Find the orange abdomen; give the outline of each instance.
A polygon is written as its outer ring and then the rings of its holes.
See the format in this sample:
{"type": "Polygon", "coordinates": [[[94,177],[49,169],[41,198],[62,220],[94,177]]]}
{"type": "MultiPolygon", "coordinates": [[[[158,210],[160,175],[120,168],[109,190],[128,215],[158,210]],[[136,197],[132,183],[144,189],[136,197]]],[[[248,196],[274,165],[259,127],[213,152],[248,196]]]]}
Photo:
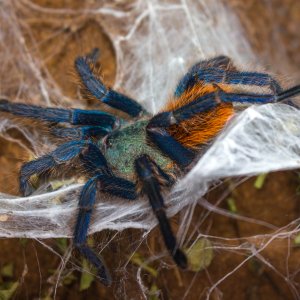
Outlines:
{"type": "MultiPolygon", "coordinates": [[[[187,147],[196,149],[200,146],[209,142],[222,130],[226,123],[233,114],[234,110],[231,103],[221,103],[214,109],[206,113],[201,113],[196,115],[190,119],[184,121],[177,125],[172,125],[168,130],[171,135],[179,142],[187,147]]],[[[183,93],[179,98],[171,99],[164,108],[163,111],[172,111],[185,105],[206,94],[216,91],[217,87],[210,84],[206,85],[200,83],[183,93]]],[[[219,87],[228,92],[232,90],[228,85],[219,85],[219,87]]]]}

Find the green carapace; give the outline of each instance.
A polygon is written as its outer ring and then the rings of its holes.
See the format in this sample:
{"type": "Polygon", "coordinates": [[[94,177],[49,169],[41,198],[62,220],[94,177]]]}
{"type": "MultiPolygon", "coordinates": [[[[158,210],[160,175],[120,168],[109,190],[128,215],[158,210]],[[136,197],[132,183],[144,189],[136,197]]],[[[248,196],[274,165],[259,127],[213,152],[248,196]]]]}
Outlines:
{"type": "Polygon", "coordinates": [[[147,141],[146,128],[149,120],[142,120],[131,124],[130,124],[119,130],[114,132],[106,138],[105,143],[100,141],[99,145],[107,144],[103,150],[105,157],[115,173],[119,176],[128,179],[133,179],[135,173],[134,166],[134,162],[136,158],[143,154],[147,154],[151,157],[155,159],[156,163],[164,170],[167,166],[172,166],[172,160],[164,155],[152,144],[147,141]]]}

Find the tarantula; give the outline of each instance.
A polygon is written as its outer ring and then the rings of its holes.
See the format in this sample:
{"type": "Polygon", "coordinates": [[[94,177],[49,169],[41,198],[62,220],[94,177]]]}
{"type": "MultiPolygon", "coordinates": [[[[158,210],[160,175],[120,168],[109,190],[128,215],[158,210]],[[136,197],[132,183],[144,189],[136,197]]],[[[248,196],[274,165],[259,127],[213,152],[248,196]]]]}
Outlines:
{"type": "Polygon", "coordinates": [[[57,149],[23,165],[20,171],[20,190],[25,197],[33,192],[32,176],[38,176],[71,160],[78,158],[89,177],[80,194],[78,215],[74,233],[74,245],[84,257],[94,265],[102,283],[106,285],[111,285],[111,277],[101,258],[88,246],[86,241],[92,212],[98,190],[128,200],[136,200],[141,193],[146,194],[158,222],[166,247],[177,265],[184,269],[188,264],[186,255],[178,246],[167,217],[165,204],[160,189],[171,187],[179,175],[187,171],[193,163],[203,145],[207,145],[220,132],[234,112],[233,103],[263,104],[285,100],[300,93],[300,85],[283,91],[279,83],[269,75],[264,73],[238,71],[228,57],[220,56],[197,63],[191,68],[178,83],[173,97],[162,111],[152,116],[136,101],[106,86],[94,70],[99,51],[95,50],[86,56],[78,57],[75,61],[75,67],[85,91],[109,106],[125,113],[131,117],[131,121],[125,121],[111,114],[95,110],[47,108],[19,103],[12,103],[5,99],[0,99],[0,111],[12,113],[14,115],[56,123],[52,133],[56,136],[72,140],[59,145],[57,149]],[[243,85],[266,87],[271,91],[265,94],[243,92],[243,85]],[[75,126],[63,127],[59,123],[66,123],[75,126]]]}

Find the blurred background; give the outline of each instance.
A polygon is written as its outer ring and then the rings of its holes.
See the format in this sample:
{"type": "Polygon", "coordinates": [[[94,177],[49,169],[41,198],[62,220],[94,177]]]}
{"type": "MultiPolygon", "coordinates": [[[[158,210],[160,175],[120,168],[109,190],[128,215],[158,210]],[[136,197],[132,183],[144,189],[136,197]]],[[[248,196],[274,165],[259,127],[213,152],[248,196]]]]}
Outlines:
{"type": "MultiPolygon", "coordinates": [[[[39,0],[1,1],[0,6],[0,71],[0,94],[15,101],[49,106],[98,108],[108,110],[92,99],[85,99],[81,96],[74,72],[73,63],[76,56],[84,54],[96,47],[101,49],[99,67],[107,84],[136,97],[151,110],[155,111],[159,105],[150,99],[166,99],[171,94],[174,83],[189,66],[199,59],[220,54],[229,54],[242,68],[267,70],[282,82],[283,86],[287,87],[300,81],[300,2],[295,0],[280,0],[214,1],[213,5],[207,1],[133,1],[59,0],[55,1],[39,0]],[[174,31],[171,38],[178,43],[178,47],[187,48],[186,53],[194,53],[186,58],[178,75],[168,80],[164,92],[158,89],[150,95],[151,82],[143,81],[142,76],[147,78],[149,70],[142,60],[149,60],[152,56],[147,56],[148,49],[141,40],[145,28],[149,29],[156,65],[163,64],[166,58],[172,63],[172,54],[159,54],[165,43],[160,37],[161,31],[171,27],[174,31]],[[190,27],[197,32],[198,40],[190,40],[181,31],[184,23],[198,18],[204,20],[207,27],[190,27]],[[178,9],[185,11],[185,19],[163,18],[159,11],[171,14],[178,9]]],[[[300,211],[300,179],[298,170],[263,174],[250,178],[229,178],[213,186],[204,198],[213,206],[244,217],[251,218],[252,222],[243,221],[195,205],[191,210],[191,223],[188,229],[189,243],[193,244],[193,238],[202,233],[216,238],[205,240],[210,250],[202,253],[203,259],[202,266],[195,272],[178,270],[166,254],[161,260],[152,258],[165,250],[156,228],[145,236],[141,230],[127,229],[120,232],[105,230],[93,235],[89,242],[102,251],[114,279],[112,287],[106,289],[97,281],[87,263],[74,253],[70,253],[70,240],[65,238],[44,240],[34,240],[25,238],[0,239],[0,299],[163,299],[300,299],[300,235],[291,233],[293,228],[297,228],[300,211]]],[[[1,113],[0,118],[0,192],[18,196],[18,173],[21,165],[35,154],[43,153],[50,143],[57,143],[49,136],[47,126],[1,113]],[[31,133],[27,136],[20,129],[26,127],[31,133]],[[9,126],[2,120],[10,120],[9,126]]],[[[172,74],[174,70],[153,69],[159,78],[172,74]]],[[[182,217],[178,214],[170,220],[176,231],[182,217]]],[[[177,56],[174,65],[181,63],[177,56]]]]}

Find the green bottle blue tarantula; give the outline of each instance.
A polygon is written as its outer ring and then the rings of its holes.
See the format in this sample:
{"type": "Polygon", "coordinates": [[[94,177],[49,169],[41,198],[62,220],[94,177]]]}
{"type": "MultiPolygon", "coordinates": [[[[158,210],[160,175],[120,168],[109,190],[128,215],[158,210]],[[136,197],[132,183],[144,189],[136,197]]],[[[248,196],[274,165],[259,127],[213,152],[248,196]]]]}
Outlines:
{"type": "Polygon", "coordinates": [[[172,186],[178,176],[189,169],[199,154],[202,146],[208,144],[220,132],[234,112],[233,103],[262,104],[278,102],[300,94],[300,85],[284,91],[276,80],[267,74],[255,72],[239,72],[228,57],[220,56],[197,63],[188,71],[178,83],[173,97],[160,113],[152,116],[136,101],[106,86],[93,70],[98,56],[96,49],[89,55],[75,59],[75,68],[83,86],[89,94],[106,104],[129,115],[132,121],[125,121],[111,114],[94,110],[48,108],[18,103],[12,103],[5,99],[0,99],[0,111],[19,116],[55,123],[52,133],[56,136],[68,138],[72,141],[61,144],[56,150],[23,165],[20,172],[20,190],[25,197],[33,192],[32,176],[38,176],[71,160],[78,158],[89,177],[80,194],[77,221],[74,232],[74,245],[79,251],[96,268],[102,284],[111,285],[111,279],[108,271],[100,257],[87,245],[87,235],[92,212],[98,191],[116,196],[122,199],[133,201],[142,193],[147,196],[159,224],[161,233],[166,247],[178,266],[185,269],[188,264],[186,255],[178,246],[166,215],[164,201],[161,190],[172,186]],[[243,91],[245,85],[269,88],[269,93],[260,94],[243,91]],[[60,123],[68,123],[70,127],[65,127],[60,123]]]}

